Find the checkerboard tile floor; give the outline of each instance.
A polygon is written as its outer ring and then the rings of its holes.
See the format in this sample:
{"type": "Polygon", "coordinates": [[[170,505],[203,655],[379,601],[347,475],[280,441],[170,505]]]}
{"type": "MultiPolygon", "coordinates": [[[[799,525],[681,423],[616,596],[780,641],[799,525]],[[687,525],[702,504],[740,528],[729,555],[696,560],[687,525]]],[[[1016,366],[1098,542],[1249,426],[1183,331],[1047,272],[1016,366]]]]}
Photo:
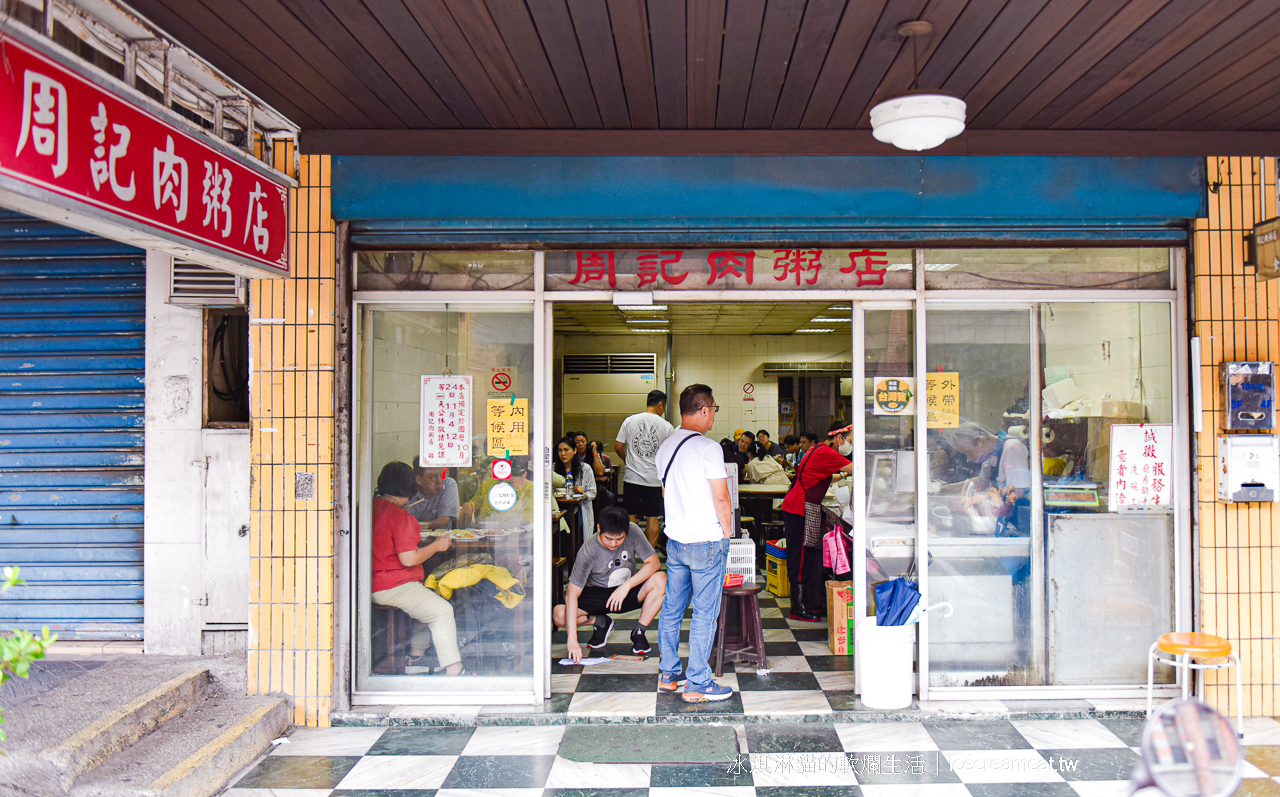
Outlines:
{"type": "MultiPolygon", "coordinates": [[[[1128,777],[1135,760],[1143,721],[1135,719],[1023,720],[1019,721],[846,723],[746,723],[735,725],[738,757],[718,764],[655,763],[633,764],[574,762],[558,754],[567,726],[516,726],[299,729],[235,780],[226,797],[360,795],[366,797],[672,797],[679,795],[721,795],[725,797],[847,797],[861,795],[872,797],[1011,797],[1015,795],[1126,796],[1128,777]]],[[[1239,795],[1280,795],[1280,721],[1251,717],[1245,721],[1245,781],[1239,795]]],[[[665,729],[659,724],[642,727],[657,741],[665,729]]]]}

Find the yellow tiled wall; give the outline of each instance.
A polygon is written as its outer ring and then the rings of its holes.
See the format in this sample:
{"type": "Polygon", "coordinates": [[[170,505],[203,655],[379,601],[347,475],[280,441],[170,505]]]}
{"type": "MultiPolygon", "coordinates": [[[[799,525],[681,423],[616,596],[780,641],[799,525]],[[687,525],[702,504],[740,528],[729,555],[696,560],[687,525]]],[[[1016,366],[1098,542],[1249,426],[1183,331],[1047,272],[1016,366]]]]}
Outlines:
{"type": "MultiPolygon", "coordinates": [[[[1256,222],[1276,216],[1275,158],[1213,158],[1208,160],[1208,218],[1198,220],[1194,232],[1194,279],[1193,334],[1200,338],[1202,370],[1203,432],[1198,436],[1199,542],[1201,591],[1200,626],[1204,632],[1229,638],[1242,662],[1244,715],[1274,716],[1280,704],[1275,662],[1280,653],[1280,596],[1276,589],[1277,567],[1280,563],[1280,535],[1274,534],[1273,503],[1216,504],[1215,454],[1218,417],[1217,371],[1220,362],[1244,360],[1280,361],[1280,280],[1258,282],[1253,266],[1244,266],[1244,237],[1256,222]]],[[[1235,711],[1234,671],[1224,670],[1206,673],[1207,698],[1223,710],[1235,711]]]]}
{"type": "MultiPolygon", "coordinates": [[[[283,693],[294,700],[294,724],[327,727],[331,705],[334,639],[333,490],[334,474],[335,226],[330,213],[330,158],[301,156],[298,174],[299,188],[293,192],[291,229],[292,265],[290,278],[253,280],[250,291],[251,403],[251,559],[248,679],[250,693],[283,693]],[[296,499],[295,476],[299,473],[314,473],[315,494],[313,499],[296,499]]],[[[292,145],[277,143],[274,152],[277,169],[293,175],[295,167],[292,145]]]]}

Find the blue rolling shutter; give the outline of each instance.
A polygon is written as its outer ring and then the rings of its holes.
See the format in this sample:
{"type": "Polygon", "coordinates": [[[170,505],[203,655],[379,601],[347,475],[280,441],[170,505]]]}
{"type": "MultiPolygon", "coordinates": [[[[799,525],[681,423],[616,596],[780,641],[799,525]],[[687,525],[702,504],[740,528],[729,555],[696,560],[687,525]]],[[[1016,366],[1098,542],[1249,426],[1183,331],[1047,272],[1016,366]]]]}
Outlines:
{"type": "Polygon", "coordinates": [[[65,639],[141,639],[143,631],[143,493],[145,253],[138,249],[15,213],[0,210],[0,436],[0,565],[18,565],[27,584],[0,596],[0,628],[52,629],[65,639]]]}

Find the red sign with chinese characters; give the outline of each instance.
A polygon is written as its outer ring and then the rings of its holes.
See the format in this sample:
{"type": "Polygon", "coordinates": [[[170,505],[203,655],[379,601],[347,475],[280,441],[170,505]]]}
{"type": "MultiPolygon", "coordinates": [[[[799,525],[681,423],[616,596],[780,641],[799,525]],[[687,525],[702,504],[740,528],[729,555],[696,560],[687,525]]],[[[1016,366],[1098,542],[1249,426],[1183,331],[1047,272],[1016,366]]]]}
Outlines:
{"type": "Polygon", "coordinates": [[[741,249],[698,250],[658,249],[551,251],[544,256],[547,290],[719,290],[912,288],[914,270],[911,250],[853,249],[741,249]]]}
{"type": "MultiPolygon", "coordinates": [[[[43,205],[48,195],[30,190],[34,187],[58,196],[48,204],[69,210],[75,225],[79,201],[98,211],[89,215],[99,220],[105,211],[142,235],[129,237],[129,242],[146,244],[147,227],[159,233],[154,246],[217,267],[236,264],[277,275],[289,274],[289,184],[279,176],[257,168],[162,119],[134,101],[123,98],[20,40],[5,36],[5,69],[0,75],[0,177],[20,182],[28,188],[5,187],[4,196],[36,197],[33,206],[43,205]]],[[[30,212],[19,199],[12,209],[30,212]]]]}

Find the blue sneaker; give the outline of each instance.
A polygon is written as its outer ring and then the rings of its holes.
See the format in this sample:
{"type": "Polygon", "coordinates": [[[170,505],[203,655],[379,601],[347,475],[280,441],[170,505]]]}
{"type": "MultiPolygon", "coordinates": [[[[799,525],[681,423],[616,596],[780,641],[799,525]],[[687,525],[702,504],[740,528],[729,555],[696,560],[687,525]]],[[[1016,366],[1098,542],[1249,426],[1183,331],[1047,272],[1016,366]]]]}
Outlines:
{"type": "Polygon", "coordinates": [[[734,694],[732,689],[711,681],[705,688],[695,688],[690,685],[686,684],[683,694],[683,700],[688,703],[695,703],[727,700],[734,694]]]}
{"type": "Polygon", "coordinates": [[[678,675],[673,675],[662,672],[658,688],[661,691],[676,692],[680,687],[685,685],[686,681],[678,675]]]}

